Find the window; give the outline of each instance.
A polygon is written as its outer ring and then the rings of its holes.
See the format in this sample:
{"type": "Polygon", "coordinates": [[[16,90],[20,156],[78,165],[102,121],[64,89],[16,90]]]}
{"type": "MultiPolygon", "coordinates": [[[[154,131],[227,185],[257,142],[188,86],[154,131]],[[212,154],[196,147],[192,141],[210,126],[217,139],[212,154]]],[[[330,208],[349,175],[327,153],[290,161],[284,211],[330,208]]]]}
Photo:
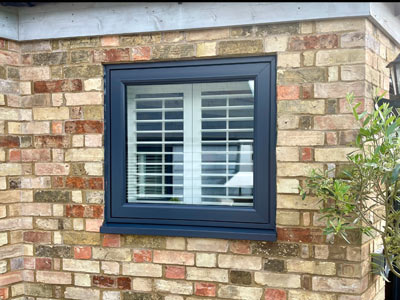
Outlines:
{"type": "Polygon", "coordinates": [[[105,167],[106,193],[105,221],[100,232],[245,239],[274,240],[276,236],[275,223],[276,164],[275,159],[276,129],[275,76],[275,57],[256,57],[161,63],[147,63],[105,66],[106,82],[105,104],[106,152],[105,167]]]}

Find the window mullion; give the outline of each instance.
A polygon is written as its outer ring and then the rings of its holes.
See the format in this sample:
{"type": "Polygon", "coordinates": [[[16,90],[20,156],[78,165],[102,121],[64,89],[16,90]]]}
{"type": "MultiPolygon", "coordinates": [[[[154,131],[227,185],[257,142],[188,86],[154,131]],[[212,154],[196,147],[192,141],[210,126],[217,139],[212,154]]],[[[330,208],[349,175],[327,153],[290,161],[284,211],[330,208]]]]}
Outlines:
{"type": "Polygon", "coordinates": [[[202,192],[201,186],[202,186],[201,170],[202,162],[202,146],[201,141],[202,137],[201,128],[201,111],[202,113],[201,104],[201,85],[197,84],[192,84],[193,91],[193,95],[192,99],[193,107],[192,111],[193,111],[192,119],[193,125],[193,181],[193,204],[201,204],[202,200],[201,198],[202,192]]]}
{"type": "Polygon", "coordinates": [[[184,113],[183,120],[184,124],[183,129],[184,129],[183,140],[184,140],[183,147],[183,154],[184,152],[183,161],[183,204],[192,204],[193,194],[193,166],[191,162],[193,161],[193,145],[192,136],[193,128],[192,117],[193,113],[192,104],[192,85],[186,84],[183,88],[183,101],[184,113]]]}

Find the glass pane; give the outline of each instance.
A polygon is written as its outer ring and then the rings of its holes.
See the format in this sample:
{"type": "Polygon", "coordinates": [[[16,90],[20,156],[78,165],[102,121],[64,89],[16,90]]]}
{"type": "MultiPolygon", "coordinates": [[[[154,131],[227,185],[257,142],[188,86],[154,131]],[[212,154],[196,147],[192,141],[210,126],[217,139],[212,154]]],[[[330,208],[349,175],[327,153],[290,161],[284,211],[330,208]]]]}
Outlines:
{"type": "Polygon", "coordinates": [[[237,81],[233,82],[200,83],[142,86],[128,86],[127,91],[127,188],[127,201],[137,203],[150,203],[249,206],[253,206],[253,138],[254,116],[254,81],[237,81]]]}

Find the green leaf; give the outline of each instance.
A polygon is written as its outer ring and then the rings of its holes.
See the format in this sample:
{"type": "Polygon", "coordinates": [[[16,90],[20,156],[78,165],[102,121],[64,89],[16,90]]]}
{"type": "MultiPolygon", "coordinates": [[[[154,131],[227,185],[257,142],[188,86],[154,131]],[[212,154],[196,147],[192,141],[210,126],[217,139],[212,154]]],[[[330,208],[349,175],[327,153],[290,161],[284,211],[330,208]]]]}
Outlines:
{"type": "Polygon", "coordinates": [[[398,179],[398,178],[400,171],[400,164],[397,164],[393,170],[392,172],[391,179],[392,183],[397,181],[398,179]]]}

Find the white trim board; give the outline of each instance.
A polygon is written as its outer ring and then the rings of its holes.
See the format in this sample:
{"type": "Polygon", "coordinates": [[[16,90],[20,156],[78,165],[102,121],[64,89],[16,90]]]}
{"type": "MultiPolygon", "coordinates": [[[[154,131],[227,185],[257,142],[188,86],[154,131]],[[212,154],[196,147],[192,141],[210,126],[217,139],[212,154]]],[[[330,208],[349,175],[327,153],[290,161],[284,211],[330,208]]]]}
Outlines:
{"type": "MultiPolygon", "coordinates": [[[[18,13],[17,20],[9,24],[13,29],[0,30],[0,36],[21,41],[88,36],[92,36],[194,29],[274,23],[353,17],[368,17],[390,35],[400,45],[400,33],[397,29],[400,24],[400,17],[395,15],[399,12],[400,3],[352,2],[228,2],[181,2],[83,2],[61,3],[51,2],[33,7],[23,7],[16,9],[18,13]]],[[[0,7],[0,11],[11,11],[7,8],[0,7]]],[[[0,23],[2,18],[0,12],[0,23]]]]}

